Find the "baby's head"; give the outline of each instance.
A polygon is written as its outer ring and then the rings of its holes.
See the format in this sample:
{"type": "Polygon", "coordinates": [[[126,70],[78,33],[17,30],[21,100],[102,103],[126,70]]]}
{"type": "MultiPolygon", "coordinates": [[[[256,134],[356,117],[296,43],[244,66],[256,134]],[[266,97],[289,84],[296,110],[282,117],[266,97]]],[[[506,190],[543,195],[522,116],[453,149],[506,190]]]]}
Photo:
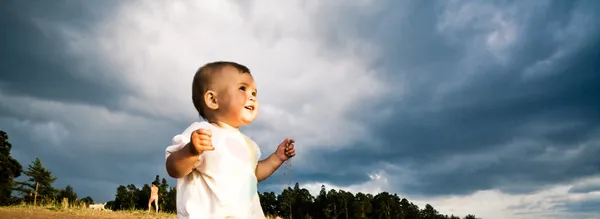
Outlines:
{"type": "Polygon", "coordinates": [[[226,62],[220,61],[206,64],[200,68],[195,74],[192,85],[192,95],[193,103],[200,116],[207,121],[213,123],[224,123],[235,128],[248,124],[254,121],[257,115],[259,105],[256,96],[257,92],[254,80],[249,70],[246,66],[233,62],[226,62]]]}

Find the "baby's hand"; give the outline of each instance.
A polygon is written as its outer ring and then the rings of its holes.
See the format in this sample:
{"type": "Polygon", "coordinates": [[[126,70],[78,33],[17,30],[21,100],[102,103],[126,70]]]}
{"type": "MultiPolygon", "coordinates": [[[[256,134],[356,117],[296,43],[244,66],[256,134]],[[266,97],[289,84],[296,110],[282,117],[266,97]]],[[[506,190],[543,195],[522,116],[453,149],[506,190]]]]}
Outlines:
{"type": "Polygon", "coordinates": [[[292,157],[296,156],[295,155],[295,151],[294,144],[295,140],[286,138],[277,148],[275,153],[278,158],[282,161],[286,161],[292,157]]]}
{"type": "Polygon", "coordinates": [[[203,129],[201,128],[192,132],[190,140],[190,152],[195,155],[199,155],[203,153],[205,151],[213,151],[214,149],[213,144],[212,146],[211,136],[212,138],[211,130],[207,129],[203,129]]]}

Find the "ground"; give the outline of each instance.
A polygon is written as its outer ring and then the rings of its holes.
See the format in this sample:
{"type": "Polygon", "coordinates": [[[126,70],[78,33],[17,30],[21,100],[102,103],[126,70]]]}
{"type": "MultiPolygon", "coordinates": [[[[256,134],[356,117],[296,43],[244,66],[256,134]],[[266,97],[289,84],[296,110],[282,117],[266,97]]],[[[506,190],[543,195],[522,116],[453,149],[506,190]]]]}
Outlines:
{"type": "Polygon", "coordinates": [[[42,207],[20,206],[12,206],[10,207],[0,207],[0,219],[21,219],[25,218],[30,219],[85,219],[127,219],[132,218],[165,219],[177,219],[176,215],[174,214],[159,213],[159,214],[142,211],[120,211],[116,212],[110,211],[104,211],[88,209],[60,209],[52,207],[42,207]]]}
{"type": "MultiPolygon", "coordinates": [[[[0,207],[0,219],[21,219],[25,218],[30,219],[105,219],[127,219],[131,218],[154,219],[175,219],[177,218],[175,214],[163,213],[158,213],[143,211],[106,211],[87,209],[72,208],[70,209],[63,209],[51,206],[49,207],[36,207],[24,205],[18,206],[0,207]]],[[[267,216],[267,219],[282,219],[279,217],[267,216]]]]}

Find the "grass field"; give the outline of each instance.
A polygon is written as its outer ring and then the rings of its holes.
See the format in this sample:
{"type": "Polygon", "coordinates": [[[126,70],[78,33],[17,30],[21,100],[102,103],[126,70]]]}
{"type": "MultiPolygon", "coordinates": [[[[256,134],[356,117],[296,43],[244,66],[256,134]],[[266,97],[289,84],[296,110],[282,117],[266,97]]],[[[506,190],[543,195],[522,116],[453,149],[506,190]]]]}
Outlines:
{"type": "Polygon", "coordinates": [[[175,219],[177,218],[175,214],[149,212],[145,211],[106,211],[78,208],[72,208],[64,209],[51,206],[38,206],[36,207],[24,205],[17,206],[0,207],[0,219],[63,219],[61,218],[70,219],[120,219],[137,218],[160,219],[175,219]]]}
{"type": "MultiPolygon", "coordinates": [[[[175,219],[177,218],[175,214],[163,213],[158,213],[143,211],[108,211],[96,210],[85,208],[69,208],[65,209],[54,206],[44,206],[18,205],[19,206],[0,207],[0,219],[76,219],[127,219],[131,218],[166,219],[175,219]]],[[[267,219],[272,219],[273,217],[268,216],[267,219]]]]}

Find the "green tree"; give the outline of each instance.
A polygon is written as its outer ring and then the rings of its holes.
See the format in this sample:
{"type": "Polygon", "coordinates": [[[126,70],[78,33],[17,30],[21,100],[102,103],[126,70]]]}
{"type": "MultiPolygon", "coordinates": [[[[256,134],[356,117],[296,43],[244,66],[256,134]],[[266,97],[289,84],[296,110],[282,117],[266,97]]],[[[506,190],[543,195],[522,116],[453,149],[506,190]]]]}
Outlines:
{"type": "Polygon", "coordinates": [[[87,196],[83,198],[78,201],[85,203],[86,207],[90,205],[90,204],[94,204],[94,202],[92,198],[89,196],[87,196]]]}
{"type": "Polygon", "coordinates": [[[372,198],[374,198],[370,195],[371,194],[367,195],[364,194],[360,192],[356,194],[355,199],[353,206],[354,212],[352,215],[353,218],[357,218],[362,219],[371,218],[372,208],[372,198]]]}
{"type": "Polygon", "coordinates": [[[426,204],[424,209],[421,212],[421,218],[426,219],[437,219],[438,217],[438,211],[433,208],[430,204],[426,204]]]}
{"type": "MultiPolygon", "coordinates": [[[[110,206],[110,209],[115,210],[128,210],[139,209],[148,210],[148,204],[151,189],[149,184],[144,184],[139,190],[133,183],[126,186],[122,185],[118,186],[114,201],[107,202],[107,206],[110,206]]],[[[165,212],[176,212],[176,188],[169,186],[167,180],[163,177],[161,181],[159,176],[157,174],[155,179],[152,183],[156,184],[159,189],[159,210],[165,212]]]]}
{"type": "Polygon", "coordinates": [[[36,183],[38,188],[38,192],[37,199],[43,201],[48,202],[52,200],[57,198],[57,190],[51,185],[57,180],[52,175],[51,171],[45,168],[39,158],[36,158],[29,166],[27,170],[23,173],[29,177],[28,180],[21,182],[17,182],[17,191],[21,192],[26,200],[32,201],[35,195],[36,183]]]}
{"type": "Polygon", "coordinates": [[[22,167],[18,161],[13,158],[10,154],[11,148],[12,150],[12,145],[9,141],[8,134],[0,129],[0,205],[6,205],[10,204],[13,200],[12,194],[13,187],[15,186],[14,179],[20,176],[22,172],[22,167]]]}
{"type": "MultiPolygon", "coordinates": [[[[323,184],[318,196],[314,198],[307,189],[301,188],[297,182],[293,188],[287,187],[278,195],[274,192],[268,192],[258,193],[264,213],[268,215],[277,215],[289,219],[303,219],[314,218],[333,219],[352,218],[363,219],[367,218],[384,219],[461,219],[457,216],[442,215],[432,206],[428,204],[422,209],[405,198],[401,198],[396,194],[392,195],[386,191],[375,195],[362,193],[353,194],[347,191],[330,189],[329,192],[323,184]]],[[[122,186],[117,187],[117,193],[114,201],[109,201],[106,205],[115,210],[128,210],[134,208],[140,208],[140,203],[147,203],[147,193],[149,193],[149,185],[144,185],[140,191],[134,185],[122,186]]],[[[165,212],[176,212],[176,188],[169,187],[164,179],[158,187],[171,188],[160,195],[164,197],[165,207],[160,208],[165,212]]],[[[479,219],[473,215],[467,215],[462,219],[479,219]]]]}
{"type": "Polygon", "coordinates": [[[411,202],[410,203],[407,199],[403,198],[399,203],[402,214],[401,217],[403,219],[420,218],[420,212],[418,206],[417,206],[411,202]]]}
{"type": "Polygon", "coordinates": [[[479,219],[481,218],[477,218],[475,215],[469,214],[463,218],[466,219],[479,219]]]}
{"type": "Polygon", "coordinates": [[[164,178],[162,178],[161,183],[157,185],[159,189],[159,210],[161,211],[163,211],[168,208],[167,207],[168,204],[166,200],[169,187],[167,180],[164,178]]]}
{"type": "Polygon", "coordinates": [[[342,217],[343,218],[347,219],[351,218],[351,214],[350,209],[354,203],[354,196],[352,193],[344,191],[345,190],[340,190],[338,193],[338,198],[340,205],[340,213],[342,217]]]}
{"type": "Polygon", "coordinates": [[[176,212],[176,193],[177,191],[175,187],[170,187],[170,188],[166,195],[163,196],[165,196],[165,200],[166,206],[160,211],[167,212],[176,212]]]}
{"type": "Polygon", "coordinates": [[[397,194],[394,194],[391,198],[392,214],[392,218],[401,218],[404,214],[400,205],[401,199],[397,194]]]}
{"type": "Polygon", "coordinates": [[[147,206],[150,196],[151,189],[150,185],[146,184],[144,184],[142,188],[138,191],[137,196],[136,209],[146,209],[146,211],[148,207],[147,206]]]}
{"type": "Polygon", "coordinates": [[[268,215],[278,215],[279,213],[277,207],[278,207],[277,198],[276,194],[273,192],[265,192],[262,194],[259,193],[259,196],[262,208],[264,213],[268,215]]]}
{"type": "Polygon", "coordinates": [[[327,218],[326,214],[328,202],[327,199],[327,191],[325,185],[321,185],[321,188],[319,194],[315,199],[313,205],[312,204],[311,215],[315,218],[327,218]]]}
{"type": "Polygon", "coordinates": [[[70,204],[74,204],[77,200],[78,199],[77,195],[74,191],[72,187],[69,185],[67,185],[64,189],[60,191],[60,199],[64,198],[68,198],[70,204]]]}
{"type": "Polygon", "coordinates": [[[298,183],[296,183],[293,190],[294,201],[295,205],[293,208],[293,212],[294,218],[306,218],[310,216],[309,213],[310,207],[313,203],[314,199],[308,190],[304,188],[300,188],[298,183]]]}
{"type": "Polygon", "coordinates": [[[117,189],[116,197],[114,201],[114,210],[132,210],[136,209],[136,203],[138,199],[137,194],[138,196],[138,192],[134,185],[131,184],[126,186],[120,185],[117,189]]]}
{"type": "Polygon", "coordinates": [[[113,211],[120,210],[116,207],[118,207],[117,204],[116,200],[110,200],[112,201],[108,201],[105,206],[105,209],[109,209],[113,211]]]}
{"type": "Polygon", "coordinates": [[[283,191],[277,198],[279,205],[280,213],[288,218],[292,219],[293,217],[293,207],[295,207],[295,203],[294,190],[288,187],[288,188],[283,191]]]}
{"type": "Polygon", "coordinates": [[[388,192],[383,192],[376,195],[373,200],[374,213],[374,217],[372,218],[383,219],[391,219],[392,217],[392,212],[391,197],[388,192]]]}
{"type": "Polygon", "coordinates": [[[338,219],[339,217],[339,212],[340,206],[339,204],[340,200],[338,200],[338,193],[336,190],[332,189],[327,193],[326,198],[326,205],[324,211],[326,217],[329,218],[338,219]]]}
{"type": "Polygon", "coordinates": [[[137,204],[139,200],[138,193],[139,195],[139,190],[135,185],[131,184],[130,183],[127,187],[127,192],[128,198],[127,205],[125,209],[132,210],[139,209],[137,208],[136,207],[136,203],[137,204]]]}

